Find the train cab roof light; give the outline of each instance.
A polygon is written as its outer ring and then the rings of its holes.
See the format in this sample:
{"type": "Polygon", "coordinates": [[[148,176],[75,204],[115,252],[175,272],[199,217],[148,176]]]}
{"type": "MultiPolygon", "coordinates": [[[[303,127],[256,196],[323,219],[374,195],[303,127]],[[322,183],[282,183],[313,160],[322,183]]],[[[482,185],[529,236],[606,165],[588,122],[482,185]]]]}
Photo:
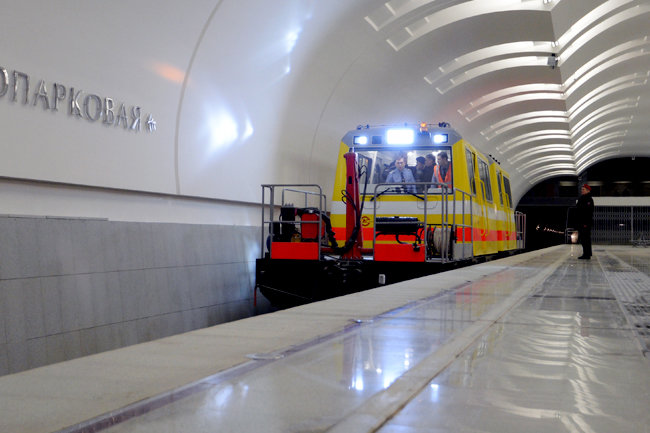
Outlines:
{"type": "Polygon", "coordinates": [[[448,141],[448,134],[442,134],[438,133],[433,135],[433,140],[434,144],[440,144],[447,143],[448,141]]]}
{"type": "Polygon", "coordinates": [[[398,129],[391,129],[387,130],[386,135],[387,144],[392,145],[394,144],[399,145],[406,145],[414,143],[414,130],[409,128],[400,128],[398,129]]]}
{"type": "Polygon", "coordinates": [[[428,132],[428,126],[426,122],[421,122],[420,125],[419,129],[420,133],[424,133],[428,132]]]}
{"type": "Polygon", "coordinates": [[[354,136],[353,140],[353,144],[358,145],[364,145],[368,144],[368,137],[364,135],[360,136],[354,136]]]}

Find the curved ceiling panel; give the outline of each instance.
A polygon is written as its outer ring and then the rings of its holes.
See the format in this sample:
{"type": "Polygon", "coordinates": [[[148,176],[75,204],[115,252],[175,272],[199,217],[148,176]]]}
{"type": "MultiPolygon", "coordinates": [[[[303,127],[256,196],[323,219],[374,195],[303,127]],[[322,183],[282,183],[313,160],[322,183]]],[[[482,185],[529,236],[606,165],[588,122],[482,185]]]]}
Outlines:
{"type": "Polygon", "coordinates": [[[372,109],[381,121],[402,121],[406,113],[423,116],[414,120],[449,121],[464,136],[482,151],[495,157],[513,177],[513,192],[517,200],[534,184],[551,177],[570,174],[577,175],[596,161],[619,156],[650,156],[647,127],[650,113],[650,42],[648,38],[650,0],[532,0],[456,1],[392,0],[377,7],[374,1],[363,18],[375,35],[376,45],[370,45],[341,78],[341,84],[370,64],[365,57],[373,57],[373,65],[382,65],[382,71],[367,75],[366,91],[372,87],[386,89],[386,100],[398,101],[400,91],[406,96],[420,94],[398,119],[394,118],[397,109],[405,109],[399,101],[390,108],[372,109]]]}
{"type": "Polygon", "coordinates": [[[650,156],[650,25],[650,0],[286,0],[278,3],[265,0],[196,0],[188,9],[171,0],[145,1],[135,9],[107,3],[39,0],[35,2],[13,2],[0,17],[2,60],[0,72],[0,97],[17,88],[9,82],[20,70],[34,75],[31,88],[32,101],[43,101],[47,89],[35,79],[64,80],[95,93],[125,97],[156,114],[156,135],[137,134],[116,138],[111,129],[69,122],[64,127],[32,103],[18,109],[8,95],[0,103],[0,113],[5,116],[4,148],[10,152],[1,170],[4,176],[253,202],[257,202],[261,183],[318,183],[330,192],[340,137],[355,125],[406,122],[449,122],[462,136],[487,155],[492,155],[509,172],[515,202],[536,183],[558,175],[577,174],[601,159],[626,156],[650,156]],[[70,153],[75,155],[73,170],[61,170],[58,163],[67,165],[70,153]],[[53,137],[56,145],[42,145],[42,136],[53,137]],[[39,128],[29,127],[38,118],[39,128]]]}

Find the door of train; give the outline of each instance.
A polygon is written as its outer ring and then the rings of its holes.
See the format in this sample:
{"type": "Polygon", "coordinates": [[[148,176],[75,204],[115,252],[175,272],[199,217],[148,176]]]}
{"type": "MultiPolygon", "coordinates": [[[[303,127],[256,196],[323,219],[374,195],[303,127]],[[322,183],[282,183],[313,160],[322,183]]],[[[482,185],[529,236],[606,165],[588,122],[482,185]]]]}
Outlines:
{"type": "Polygon", "coordinates": [[[473,220],[475,221],[473,229],[474,247],[474,255],[481,255],[489,253],[487,239],[488,241],[489,225],[488,227],[489,216],[484,183],[483,183],[479,174],[476,152],[475,152],[467,146],[465,150],[466,161],[469,179],[470,192],[475,198],[475,207],[473,210],[473,220]]]}

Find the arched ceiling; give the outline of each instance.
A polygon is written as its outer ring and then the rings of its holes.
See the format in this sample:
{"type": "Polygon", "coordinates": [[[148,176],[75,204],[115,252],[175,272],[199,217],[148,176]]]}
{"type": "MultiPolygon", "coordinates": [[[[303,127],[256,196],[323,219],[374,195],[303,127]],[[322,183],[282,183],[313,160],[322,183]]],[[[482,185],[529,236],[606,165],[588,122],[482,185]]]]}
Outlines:
{"type": "MultiPolygon", "coordinates": [[[[360,15],[332,25],[332,34],[363,26],[364,51],[343,67],[345,71],[330,99],[331,109],[340,112],[366,113],[370,119],[354,119],[358,124],[403,121],[447,121],[475,146],[499,161],[512,177],[516,201],[534,184],[555,176],[576,175],[598,161],[621,156],[650,156],[650,88],[648,81],[650,70],[650,0],[392,0],[386,2],[368,1],[352,12],[360,15]]],[[[333,120],[337,117],[324,115],[321,121],[333,120]]]]}
{"type": "Polygon", "coordinates": [[[447,121],[474,146],[499,161],[510,176],[515,203],[536,183],[557,176],[577,175],[598,161],[629,156],[650,157],[650,40],[650,0],[282,0],[193,0],[190,6],[173,0],[141,1],[120,8],[109,2],[14,2],[0,17],[0,114],[4,122],[0,175],[7,177],[257,203],[260,183],[318,183],[331,192],[340,138],[358,125],[447,121]],[[124,101],[154,113],[158,125],[155,134],[116,134],[116,128],[101,128],[91,121],[62,121],[67,110],[57,115],[43,107],[39,82],[46,82],[50,92],[57,81],[71,88],[124,101]],[[32,76],[31,103],[16,102],[15,93],[27,88],[27,75],[32,76]]]}

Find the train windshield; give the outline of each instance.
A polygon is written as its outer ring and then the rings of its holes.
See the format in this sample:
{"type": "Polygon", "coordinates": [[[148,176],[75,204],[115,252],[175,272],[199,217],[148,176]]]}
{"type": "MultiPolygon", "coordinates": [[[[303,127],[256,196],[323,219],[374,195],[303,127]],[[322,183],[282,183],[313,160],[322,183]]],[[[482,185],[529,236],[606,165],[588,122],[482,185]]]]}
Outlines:
{"type": "Polygon", "coordinates": [[[415,193],[422,193],[429,185],[416,185],[417,182],[433,182],[434,168],[438,154],[442,153],[446,154],[451,168],[451,147],[446,147],[402,149],[355,149],[359,164],[362,168],[360,180],[362,187],[367,182],[367,193],[372,194],[375,190],[376,185],[387,183],[391,184],[398,183],[406,183],[403,188],[391,188],[383,192],[381,189],[376,190],[382,194],[415,193]]]}

